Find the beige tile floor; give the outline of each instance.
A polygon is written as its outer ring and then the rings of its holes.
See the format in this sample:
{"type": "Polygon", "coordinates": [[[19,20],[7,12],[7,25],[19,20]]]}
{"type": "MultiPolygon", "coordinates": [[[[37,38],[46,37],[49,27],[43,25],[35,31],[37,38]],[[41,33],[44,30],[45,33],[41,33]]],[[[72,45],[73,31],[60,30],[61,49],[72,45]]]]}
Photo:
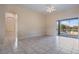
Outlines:
{"type": "Polygon", "coordinates": [[[2,47],[1,49],[0,47],[0,53],[3,54],[78,54],[79,52],[79,43],[78,39],[69,38],[65,37],[61,37],[57,36],[58,37],[44,36],[46,37],[41,37],[27,38],[20,40],[19,40],[17,49],[11,49],[7,48],[7,49],[2,47]]]}

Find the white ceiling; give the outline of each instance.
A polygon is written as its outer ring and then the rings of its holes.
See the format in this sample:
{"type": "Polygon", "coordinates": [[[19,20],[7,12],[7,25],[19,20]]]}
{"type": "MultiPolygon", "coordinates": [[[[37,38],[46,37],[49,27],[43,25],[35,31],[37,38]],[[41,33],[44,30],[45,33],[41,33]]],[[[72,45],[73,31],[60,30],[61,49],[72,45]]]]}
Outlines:
{"type": "MultiPolygon", "coordinates": [[[[46,8],[48,4],[24,4],[23,6],[30,9],[34,11],[45,13],[46,13],[46,8]]],[[[71,9],[79,6],[78,4],[50,4],[55,7],[56,11],[61,11],[71,9]]]]}

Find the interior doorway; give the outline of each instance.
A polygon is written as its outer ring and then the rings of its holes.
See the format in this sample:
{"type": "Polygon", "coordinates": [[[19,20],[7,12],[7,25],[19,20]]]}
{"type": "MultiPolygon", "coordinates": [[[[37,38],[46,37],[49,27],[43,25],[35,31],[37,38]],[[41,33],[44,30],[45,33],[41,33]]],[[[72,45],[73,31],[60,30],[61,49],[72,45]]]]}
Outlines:
{"type": "Polygon", "coordinates": [[[13,49],[17,48],[18,44],[17,31],[17,14],[13,12],[6,12],[5,15],[5,35],[4,46],[8,48],[13,49]]]}

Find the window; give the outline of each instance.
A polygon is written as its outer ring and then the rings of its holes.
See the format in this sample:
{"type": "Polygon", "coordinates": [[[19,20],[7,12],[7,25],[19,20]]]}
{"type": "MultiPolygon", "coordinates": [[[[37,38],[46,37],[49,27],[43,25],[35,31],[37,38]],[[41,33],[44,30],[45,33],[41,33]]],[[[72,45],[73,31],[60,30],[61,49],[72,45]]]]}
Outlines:
{"type": "Polygon", "coordinates": [[[58,28],[58,35],[69,37],[76,38],[78,38],[78,31],[79,21],[78,17],[76,18],[71,18],[62,20],[58,20],[57,22],[58,28]]]}

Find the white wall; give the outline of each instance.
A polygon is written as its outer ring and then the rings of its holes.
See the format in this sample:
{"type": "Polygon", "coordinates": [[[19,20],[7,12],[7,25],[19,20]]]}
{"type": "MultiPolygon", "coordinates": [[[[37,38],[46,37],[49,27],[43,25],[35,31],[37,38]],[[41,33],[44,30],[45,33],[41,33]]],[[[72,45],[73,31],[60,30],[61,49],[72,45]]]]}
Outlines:
{"type": "Polygon", "coordinates": [[[52,15],[47,15],[46,24],[46,34],[49,35],[55,36],[56,34],[56,21],[52,15]]]}
{"type": "Polygon", "coordinates": [[[40,13],[35,12],[30,10],[26,8],[24,8],[18,5],[7,5],[6,8],[7,6],[6,12],[13,12],[17,13],[18,17],[18,37],[21,39],[28,37],[36,36],[40,36],[45,35],[45,16],[40,13]]]}

